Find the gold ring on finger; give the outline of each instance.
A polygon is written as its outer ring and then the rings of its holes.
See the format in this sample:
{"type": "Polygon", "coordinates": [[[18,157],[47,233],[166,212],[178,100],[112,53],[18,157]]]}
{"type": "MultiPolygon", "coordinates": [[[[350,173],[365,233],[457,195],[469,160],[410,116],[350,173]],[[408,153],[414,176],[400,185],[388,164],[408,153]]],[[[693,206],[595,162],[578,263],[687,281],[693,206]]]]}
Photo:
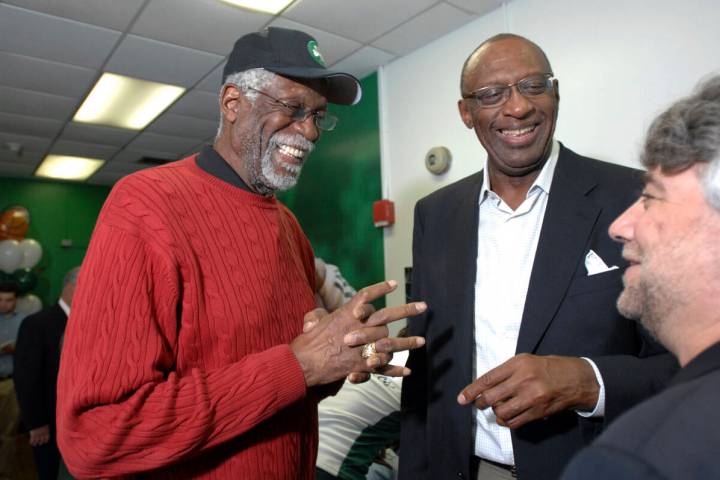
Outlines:
{"type": "Polygon", "coordinates": [[[362,347],[361,352],[361,356],[363,359],[367,359],[373,355],[377,352],[375,342],[371,342],[371,343],[366,344],[362,347]]]}

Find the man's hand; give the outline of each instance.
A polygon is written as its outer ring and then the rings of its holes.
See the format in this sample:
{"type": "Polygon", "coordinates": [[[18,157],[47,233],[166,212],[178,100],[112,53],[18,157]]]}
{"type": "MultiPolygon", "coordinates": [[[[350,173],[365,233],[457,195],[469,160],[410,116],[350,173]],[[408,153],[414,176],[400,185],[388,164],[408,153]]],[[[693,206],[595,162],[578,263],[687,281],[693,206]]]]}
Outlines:
{"type": "Polygon", "coordinates": [[[570,409],[590,411],[594,409],[598,399],[599,387],[593,369],[587,361],[581,358],[554,356],[539,356],[527,354],[520,354],[484,374],[460,392],[458,402],[462,405],[473,403],[479,409],[492,407],[499,425],[516,428],[533,421],[570,409]]]}
{"type": "Polygon", "coordinates": [[[0,346],[0,353],[9,355],[15,353],[15,342],[13,341],[9,341],[2,343],[0,346]]]}
{"type": "Polygon", "coordinates": [[[393,307],[387,307],[376,312],[370,302],[394,290],[397,283],[389,280],[364,288],[347,303],[330,314],[319,308],[305,315],[304,332],[292,342],[291,346],[304,372],[307,386],[327,384],[345,377],[352,372],[376,372],[391,376],[403,376],[410,373],[408,368],[386,365],[392,357],[392,352],[416,348],[424,345],[423,337],[389,338],[387,324],[422,312],[427,307],[422,302],[393,307]],[[364,345],[375,341],[376,353],[365,359],[361,357],[361,350],[364,345]]]}
{"type": "Polygon", "coordinates": [[[29,442],[31,446],[35,447],[43,445],[48,443],[50,436],[49,425],[45,425],[40,427],[30,430],[29,434],[30,434],[29,442]]]}

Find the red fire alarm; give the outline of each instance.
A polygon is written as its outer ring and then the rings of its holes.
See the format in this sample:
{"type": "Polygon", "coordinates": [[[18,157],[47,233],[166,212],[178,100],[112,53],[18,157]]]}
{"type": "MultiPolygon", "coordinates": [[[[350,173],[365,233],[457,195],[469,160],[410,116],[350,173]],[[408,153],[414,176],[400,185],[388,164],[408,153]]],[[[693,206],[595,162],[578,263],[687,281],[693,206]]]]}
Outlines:
{"type": "Polygon", "coordinates": [[[394,204],[391,200],[384,199],[373,202],[373,218],[374,226],[379,228],[393,225],[395,221],[394,204]]]}

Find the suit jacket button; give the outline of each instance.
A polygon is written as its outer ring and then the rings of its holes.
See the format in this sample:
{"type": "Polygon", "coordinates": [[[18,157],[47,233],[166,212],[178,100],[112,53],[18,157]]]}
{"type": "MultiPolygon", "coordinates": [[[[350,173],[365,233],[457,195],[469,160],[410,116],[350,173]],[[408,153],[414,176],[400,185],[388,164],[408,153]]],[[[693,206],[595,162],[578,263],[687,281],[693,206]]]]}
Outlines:
{"type": "Polygon", "coordinates": [[[462,472],[458,472],[457,474],[457,478],[462,479],[466,478],[465,477],[463,473],[462,472]]]}

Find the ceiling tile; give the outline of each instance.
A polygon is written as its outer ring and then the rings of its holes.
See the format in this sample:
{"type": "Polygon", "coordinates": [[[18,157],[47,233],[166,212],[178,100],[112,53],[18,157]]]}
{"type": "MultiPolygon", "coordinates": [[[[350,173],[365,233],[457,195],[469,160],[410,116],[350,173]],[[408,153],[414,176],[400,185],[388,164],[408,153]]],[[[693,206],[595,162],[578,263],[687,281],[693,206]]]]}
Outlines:
{"type": "Polygon", "coordinates": [[[478,15],[483,15],[501,6],[505,0],[446,0],[446,2],[460,8],[478,15]]]}
{"type": "Polygon", "coordinates": [[[142,150],[124,149],[118,153],[109,164],[116,164],[114,163],[123,164],[136,163],[144,157],[147,157],[171,161],[179,159],[181,154],[166,152],[147,150],[142,150]]]}
{"type": "Polygon", "coordinates": [[[199,119],[188,116],[178,115],[168,113],[161,116],[148,127],[145,131],[162,134],[178,136],[199,140],[203,140],[214,134],[218,128],[218,122],[214,121],[199,119]]]}
{"type": "Polygon", "coordinates": [[[44,60],[9,53],[0,51],[0,85],[70,97],[79,99],[86,93],[97,75],[95,70],[44,60]]]}
{"type": "Polygon", "coordinates": [[[211,93],[194,90],[187,93],[168,109],[167,113],[197,117],[207,120],[215,121],[216,125],[219,121],[219,108],[218,93],[211,93]]]}
{"type": "Polygon", "coordinates": [[[364,43],[369,42],[383,35],[408,19],[437,3],[437,0],[395,0],[391,2],[381,0],[344,1],[341,9],[337,7],[337,0],[315,0],[311,1],[302,1],[291,6],[282,16],[286,18],[364,43]]]}
{"type": "Polygon", "coordinates": [[[50,153],[61,155],[76,156],[108,160],[118,151],[118,148],[113,146],[63,140],[59,140],[53,144],[50,153]]]}
{"type": "Polygon", "coordinates": [[[377,69],[377,65],[385,65],[395,58],[395,55],[389,53],[373,47],[368,46],[361,49],[350,56],[334,65],[332,69],[350,73],[354,75],[358,78],[363,78],[368,75],[374,73],[377,69]]]}
{"type": "Polygon", "coordinates": [[[442,3],[415,17],[372,43],[372,45],[394,53],[398,55],[405,55],[448,33],[477,18],[446,3],[442,3]]]}
{"type": "Polygon", "coordinates": [[[111,57],[106,67],[106,71],[143,79],[188,87],[195,84],[222,60],[220,56],[132,35],[128,35],[111,57]]]}
{"type": "Polygon", "coordinates": [[[138,132],[124,129],[73,122],[68,122],[59,140],[65,140],[86,143],[93,143],[97,144],[121,147],[130,141],[138,132]]]}
{"type": "Polygon", "coordinates": [[[321,53],[327,65],[331,66],[338,61],[362,47],[362,44],[346,38],[330,33],[305,25],[283,18],[278,18],[271,23],[271,26],[286,28],[304,31],[315,38],[318,44],[321,53]]]}
{"type": "Polygon", "coordinates": [[[126,174],[145,169],[150,167],[150,165],[137,163],[138,162],[127,162],[119,161],[116,159],[106,162],[103,166],[101,170],[102,173],[119,173],[126,174]]]}
{"type": "Polygon", "coordinates": [[[55,137],[62,127],[65,122],[29,116],[18,115],[14,114],[0,113],[0,130],[7,133],[33,136],[51,139],[55,137]]]}
{"type": "Polygon", "coordinates": [[[222,73],[226,62],[224,61],[218,66],[196,86],[197,89],[213,93],[217,96],[220,90],[222,79],[222,73]]]}
{"type": "Polygon", "coordinates": [[[122,31],[127,28],[145,0],[91,0],[4,0],[4,2],[37,11],[58,16],[122,31]]]}
{"type": "Polygon", "coordinates": [[[24,152],[19,156],[7,150],[0,149],[0,162],[29,166],[35,168],[43,158],[43,154],[39,152],[24,152]]]}
{"type": "Polygon", "coordinates": [[[94,174],[88,180],[82,183],[91,185],[95,185],[112,186],[119,180],[123,177],[127,175],[126,173],[112,172],[105,173],[101,170],[94,174]]]}
{"type": "Polygon", "coordinates": [[[149,38],[222,55],[227,55],[232,49],[234,42],[242,35],[259,30],[272,19],[271,15],[252,12],[232,6],[217,0],[151,0],[132,28],[133,33],[149,38]]]}
{"type": "Polygon", "coordinates": [[[197,143],[197,139],[191,139],[179,137],[163,135],[152,133],[142,133],[126,147],[133,150],[148,150],[160,152],[176,152],[177,155],[188,150],[197,143]]]}
{"type": "Polygon", "coordinates": [[[58,120],[67,120],[73,112],[78,101],[73,98],[40,93],[32,91],[0,86],[0,112],[21,114],[25,115],[58,120]]]}
{"type": "Polygon", "coordinates": [[[111,30],[24,9],[0,4],[0,44],[4,50],[18,54],[74,65],[92,68],[101,68],[122,33],[111,30]]]}
{"type": "Polygon", "coordinates": [[[0,176],[9,177],[27,177],[32,176],[36,166],[34,165],[25,165],[17,163],[9,163],[0,161],[0,176]]]}
{"type": "Polygon", "coordinates": [[[51,143],[51,139],[26,135],[14,134],[6,132],[0,130],[0,145],[3,145],[9,142],[20,143],[24,151],[23,155],[33,153],[41,154],[45,152],[51,143]]]}

